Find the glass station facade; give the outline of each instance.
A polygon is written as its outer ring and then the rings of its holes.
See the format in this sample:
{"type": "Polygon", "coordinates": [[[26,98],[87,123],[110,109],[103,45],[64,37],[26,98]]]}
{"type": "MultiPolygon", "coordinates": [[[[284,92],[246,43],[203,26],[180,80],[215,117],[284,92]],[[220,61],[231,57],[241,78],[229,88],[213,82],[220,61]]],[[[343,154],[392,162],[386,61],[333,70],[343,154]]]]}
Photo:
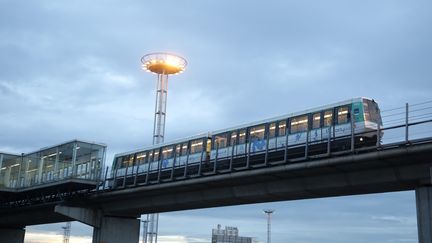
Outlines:
{"type": "Polygon", "coordinates": [[[94,180],[100,180],[105,159],[106,145],[91,143],[75,140],[76,141],[67,142],[56,146],[48,147],[32,153],[17,155],[9,154],[0,152],[0,187],[16,188],[28,187],[58,181],[71,178],[94,180]]]}

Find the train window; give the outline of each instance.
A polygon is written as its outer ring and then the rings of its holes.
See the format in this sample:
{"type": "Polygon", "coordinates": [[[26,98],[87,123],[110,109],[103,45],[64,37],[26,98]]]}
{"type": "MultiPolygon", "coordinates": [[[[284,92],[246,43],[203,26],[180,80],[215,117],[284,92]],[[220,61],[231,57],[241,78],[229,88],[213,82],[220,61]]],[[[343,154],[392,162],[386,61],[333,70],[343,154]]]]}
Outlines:
{"type": "Polygon", "coordinates": [[[168,159],[173,158],[173,147],[171,146],[167,146],[169,147],[165,147],[162,149],[162,153],[163,159],[168,159]]]}
{"type": "Polygon", "coordinates": [[[366,121],[371,121],[373,122],[382,124],[380,113],[380,111],[377,104],[373,101],[369,100],[364,100],[363,102],[365,118],[366,121]]]}
{"type": "Polygon", "coordinates": [[[159,149],[155,150],[153,152],[153,161],[158,161],[159,159],[159,149]]]}
{"type": "Polygon", "coordinates": [[[186,143],[182,143],[181,154],[183,156],[187,155],[188,145],[187,141],[186,143]]]}
{"type": "Polygon", "coordinates": [[[337,115],[338,113],[337,120],[338,124],[343,124],[349,122],[349,111],[348,106],[345,106],[337,108],[337,115]]]}
{"type": "Polygon", "coordinates": [[[191,154],[195,153],[199,153],[203,151],[203,139],[199,139],[195,140],[192,140],[191,143],[191,154]]]}
{"type": "Polygon", "coordinates": [[[278,126],[278,136],[285,136],[286,134],[286,121],[279,121],[278,126]]]}
{"type": "Polygon", "coordinates": [[[306,115],[302,116],[300,116],[292,118],[291,121],[291,133],[294,133],[307,131],[308,127],[308,116],[306,115]]]}
{"type": "Polygon", "coordinates": [[[180,154],[181,150],[181,144],[177,144],[175,147],[175,156],[178,157],[182,154],[180,154]]]}
{"type": "Polygon", "coordinates": [[[133,164],[134,154],[130,155],[127,155],[122,157],[122,163],[121,167],[123,168],[125,167],[132,166],[133,164]]]}
{"type": "Polygon", "coordinates": [[[148,160],[149,162],[153,161],[153,151],[150,151],[148,156],[148,160]]]}
{"type": "Polygon", "coordinates": [[[260,126],[251,127],[249,130],[249,136],[251,141],[259,140],[264,139],[265,131],[265,125],[258,125],[260,126]]]}
{"type": "Polygon", "coordinates": [[[122,157],[117,157],[116,159],[115,168],[118,169],[122,167],[122,157]]]}
{"type": "Polygon", "coordinates": [[[137,153],[136,156],[136,163],[139,164],[144,164],[146,161],[146,152],[139,152],[141,153],[137,153]]]}
{"type": "Polygon", "coordinates": [[[214,145],[213,149],[219,148],[218,149],[227,147],[228,145],[228,133],[222,133],[224,134],[219,134],[214,136],[214,145]]]}
{"type": "Polygon", "coordinates": [[[233,131],[232,133],[231,131],[231,141],[230,139],[231,145],[236,145],[237,143],[237,131],[233,131]]]}
{"type": "Polygon", "coordinates": [[[327,127],[332,125],[333,119],[333,112],[332,110],[328,110],[324,112],[324,120],[323,118],[324,124],[323,122],[324,127],[327,127]]]}
{"type": "Polygon", "coordinates": [[[313,121],[312,119],[312,129],[315,129],[320,128],[321,124],[321,113],[314,113],[312,117],[313,121]]]}
{"type": "Polygon", "coordinates": [[[269,138],[274,138],[276,135],[276,123],[270,123],[269,126],[269,138]]]}
{"type": "Polygon", "coordinates": [[[239,132],[239,136],[238,143],[240,144],[244,144],[246,141],[246,131],[245,129],[241,129],[239,132]]]}

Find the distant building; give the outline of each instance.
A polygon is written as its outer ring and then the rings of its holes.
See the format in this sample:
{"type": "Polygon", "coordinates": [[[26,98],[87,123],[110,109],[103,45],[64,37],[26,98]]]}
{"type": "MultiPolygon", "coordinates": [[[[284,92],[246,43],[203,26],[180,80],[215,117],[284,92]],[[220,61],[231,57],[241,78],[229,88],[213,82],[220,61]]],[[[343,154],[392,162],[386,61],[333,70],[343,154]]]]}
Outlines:
{"type": "Polygon", "coordinates": [[[222,229],[220,224],[218,224],[216,229],[212,229],[212,243],[253,243],[257,242],[254,238],[250,237],[247,237],[239,236],[239,231],[237,227],[226,226],[225,229],[222,229]]]}

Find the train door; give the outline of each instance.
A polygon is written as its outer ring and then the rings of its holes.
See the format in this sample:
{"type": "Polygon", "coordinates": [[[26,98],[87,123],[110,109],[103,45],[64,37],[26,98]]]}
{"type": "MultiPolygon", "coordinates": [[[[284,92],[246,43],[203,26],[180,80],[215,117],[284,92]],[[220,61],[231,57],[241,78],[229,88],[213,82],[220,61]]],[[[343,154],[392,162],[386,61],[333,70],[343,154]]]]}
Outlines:
{"type": "Polygon", "coordinates": [[[250,149],[250,152],[254,153],[258,152],[263,151],[266,149],[266,144],[265,133],[266,129],[265,128],[265,124],[261,124],[263,125],[259,125],[252,127],[251,126],[248,130],[249,144],[248,145],[250,149]]]}
{"type": "Polygon", "coordinates": [[[189,141],[186,141],[180,144],[181,146],[180,153],[177,159],[176,158],[176,163],[178,166],[182,166],[185,165],[188,158],[189,145],[189,141]]]}
{"type": "Polygon", "coordinates": [[[162,148],[161,164],[161,168],[162,170],[166,169],[170,169],[173,165],[174,149],[174,145],[170,145],[162,148]]]}
{"type": "Polygon", "coordinates": [[[348,136],[351,134],[351,112],[350,114],[351,106],[349,105],[345,105],[336,108],[336,118],[335,133],[335,137],[339,137],[348,136]]]}
{"type": "Polygon", "coordinates": [[[276,147],[276,135],[277,131],[276,126],[277,128],[277,124],[276,122],[272,122],[267,125],[267,134],[268,138],[267,140],[269,144],[268,143],[268,148],[269,150],[277,148],[276,147]]]}
{"type": "Polygon", "coordinates": [[[205,149],[204,144],[204,139],[202,138],[198,139],[192,140],[190,142],[190,152],[188,158],[188,163],[190,164],[195,163],[199,163],[202,159],[202,153],[205,149]]]}
{"type": "Polygon", "coordinates": [[[321,112],[316,112],[311,114],[311,118],[310,133],[309,141],[313,143],[316,143],[321,141],[322,139],[322,120],[323,112],[319,111],[321,112]]]}
{"type": "Polygon", "coordinates": [[[247,133],[247,129],[245,128],[238,130],[238,145],[236,147],[235,155],[242,155],[246,153],[246,149],[247,133]]]}
{"type": "Polygon", "coordinates": [[[328,139],[330,135],[330,137],[334,136],[332,129],[334,124],[334,111],[333,109],[323,110],[323,114],[322,133],[322,138],[324,139],[328,139]]]}
{"type": "Polygon", "coordinates": [[[293,145],[301,145],[305,144],[306,140],[307,133],[308,127],[308,115],[303,115],[295,117],[294,117],[289,120],[290,122],[289,139],[288,143],[290,146],[293,145]]]}
{"type": "Polygon", "coordinates": [[[159,149],[155,149],[150,152],[150,161],[149,170],[152,171],[157,171],[159,167],[159,153],[160,153],[159,149]]]}
{"type": "Polygon", "coordinates": [[[283,148],[285,147],[286,139],[286,133],[288,129],[287,128],[287,120],[282,120],[277,122],[276,145],[277,148],[283,148]]]}
{"type": "Polygon", "coordinates": [[[142,173],[147,171],[148,167],[148,159],[147,161],[148,156],[147,155],[147,151],[143,151],[145,152],[140,152],[136,154],[136,164],[138,167],[138,173],[142,173]]]}
{"type": "Polygon", "coordinates": [[[216,157],[219,159],[225,158],[229,156],[231,156],[229,145],[229,141],[231,136],[231,132],[226,132],[218,134],[217,134],[212,137],[212,148],[210,157],[211,159],[215,159],[216,157]]]}

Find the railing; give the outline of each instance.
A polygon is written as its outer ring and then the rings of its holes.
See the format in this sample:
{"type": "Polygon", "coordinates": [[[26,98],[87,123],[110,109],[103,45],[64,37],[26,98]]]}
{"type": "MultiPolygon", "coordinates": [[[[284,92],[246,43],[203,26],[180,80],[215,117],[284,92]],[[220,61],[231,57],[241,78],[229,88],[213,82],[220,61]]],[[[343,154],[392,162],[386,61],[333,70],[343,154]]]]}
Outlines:
{"type": "Polygon", "coordinates": [[[202,154],[200,163],[189,164],[187,159],[185,165],[177,166],[175,156],[172,168],[164,169],[160,160],[157,170],[150,171],[150,165],[145,172],[139,172],[139,166],[125,167],[120,175],[117,168],[113,173],[113,177],[109,179],[109,169],[105,170],[104,183],[96,188],[96,191],[111,190],[150,185],[226,173],[234,173],[238,171],[255,169],[283,164],[319,159],[331,156],[358,153],[365,153],[378,150],[390,149],[396,146],[409,145],[432,141],[432,101],[418,103],[381,111],[381,116],[383,120],[383,125],[377,124],[375,129],[363,132],[357,127],[352,113],[349,128],[349,135],[337,136],[334,125],[329,129],[320,129],[328,134],[322,133],[319,140],[312,140],[311,131],[307,130],[305,139],[295,144],[289,144],[289,133],[284,136],[284,147],[269,148],[270,136],[265,137],[265,149],[255,152],[251,150],[252,142],[247,143],[245,152],[239,155],[234,154],[234,145],[231,146],[231,155],[222,158],[217,155],[219,150],[217,146],[214,159],[210,160],[202,154]],[[375,137],[367,141],[359,141],[360,137],[375,137]]]}

